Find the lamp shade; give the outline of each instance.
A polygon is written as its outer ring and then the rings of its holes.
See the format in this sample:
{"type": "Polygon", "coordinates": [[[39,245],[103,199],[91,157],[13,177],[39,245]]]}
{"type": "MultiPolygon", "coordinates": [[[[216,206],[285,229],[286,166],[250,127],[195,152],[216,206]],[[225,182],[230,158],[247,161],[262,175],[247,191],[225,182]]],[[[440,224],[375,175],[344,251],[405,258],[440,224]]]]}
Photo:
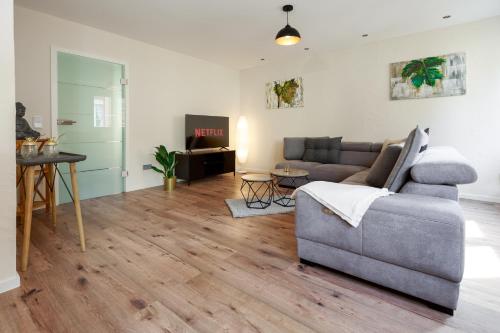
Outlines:
{"type": "Polygon", "coordinates": [[[236,132],[237,137],[236,138],[237,142],[236,143],[236,155],[239,163],[242,164],[246,163],[248,156],[249,149],[249,145],[248,124],[246,116],[240,116],[237,123],[236,132]]]}
{"type": "Polygon", "coordinates": [[[276,43],[279,45],[293,45],[299,43],[301,39],[300,33],[294,28],[288,24],[278,32],[275,38],[276,43]]]}

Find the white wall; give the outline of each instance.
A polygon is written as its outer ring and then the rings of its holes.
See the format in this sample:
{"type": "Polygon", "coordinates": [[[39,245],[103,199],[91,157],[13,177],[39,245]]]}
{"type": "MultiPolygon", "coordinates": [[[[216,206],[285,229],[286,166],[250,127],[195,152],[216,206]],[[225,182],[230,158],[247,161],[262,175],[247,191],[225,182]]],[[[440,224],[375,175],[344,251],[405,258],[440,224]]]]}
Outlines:
{"type": "Polygon", "coordinates": [[[479,173],[478,183],[461,187],[461,195],[483,200],[500,201],[500,151],[499,146],[500,122],[500,17],[487,20],[440,30],[411,35],[375,43],[368,43],[358,48],[317,55],[313,51],[302,60],[291,63],[273,63],[241,72],[240,90],[241,94],[241,113],[248,117],[251,135],[248,169],[268,169],[282,157],[282,137],[287,136],[314,136],[319,135],[342,136],[347,140],[381,141],[387,138],[403,138],[417,124],[431,129],[431,145],[453,145],[473,162],[479,173]],[[389,100],[389,63],[454,52],[465,52],[467,59],[467,92],[466,96],[397,101],[389,100]],[[265,105],[265,82],[299,75],[303,77],[305,108],[289,110],[266,110],[265,105]]]}
{"type": "Polygon", "coordinates": [[[0,209],[0,293],[19,286],[19,277],[16,271],[16,229],[15,164],[15,91],[14,58],[13,13],[13,0],[0,0],[0,123],[0,201],[2,209],[0,209]]]}
{"type": "MultiPolygon", "coordinates": [[[[129,94],[130,107],[127,168],[130,172],[127,181],[127,191],[161,184],[161,177],[151,170],[143,171],[141,165],[155,161],[152,155],[154,145],[164,144],[170,149],[184,150],[184,113],[224,115],[231,117],[231,130],[235,126],[239,109],[239,72],[204,61],[110,33],[20,7],[15,7],[16,86],[16,98],[27,106],[27,119],[31,122],[32,115],[42,115],[44,119],[44,128],[40,131],[49,136],[51,132],[50,123],[51,100],[50,81],[50,62],[51,46],[124,61],[129,65],[129,94]]],[[[235,141],[231,138],[231,145],[235,141]]]]}

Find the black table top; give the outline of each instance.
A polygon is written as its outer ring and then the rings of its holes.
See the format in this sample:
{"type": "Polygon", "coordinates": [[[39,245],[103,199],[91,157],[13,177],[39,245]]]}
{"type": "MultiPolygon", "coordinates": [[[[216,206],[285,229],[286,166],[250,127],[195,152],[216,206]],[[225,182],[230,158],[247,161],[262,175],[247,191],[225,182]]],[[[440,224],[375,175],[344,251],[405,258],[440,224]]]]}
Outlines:
{"type": "Polygon", "coordinates": [[[203,149],[188,151],[176,151],[176,155],[201,155],[212,154],[228,152],[233,152],[236,150],[230,149],[214,149],[208,148],[210,149],[203,149]]]}
{"type": "Polygon", "coordinates": [[[24,159],[20,154],[16,154],[16,163],[23,166],[32,166],[45,164],[64,163],[72,163],[84,161],[86,159],[86,155],[75,154],[63,152],[59,152],[57,155],[49,157],[46,156],[41,153],[36,157],[24,159]]]}

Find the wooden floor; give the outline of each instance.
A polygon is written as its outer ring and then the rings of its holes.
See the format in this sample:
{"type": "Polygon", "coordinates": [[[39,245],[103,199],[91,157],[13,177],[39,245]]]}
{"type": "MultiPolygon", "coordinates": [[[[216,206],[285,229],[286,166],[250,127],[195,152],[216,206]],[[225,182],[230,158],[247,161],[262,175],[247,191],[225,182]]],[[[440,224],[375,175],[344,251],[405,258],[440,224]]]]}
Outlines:
{"type": "Polygon", "coordinates": [[[422,302],[339,273],[298,264],[292,214],[236,219],[231,218],[223,199],[239,197],[239,179],[228,175],[194,183],[189,187],[181,184],[174,193],[164,193],[161,188],[156,188],[82,201],[87,240],[87,253],[80,253],[74,216],[71,205],[60,205],[57,232],[53,230],[44,212],[35,212],[29,272],[21,275],[23,287],[0,295],[0,332],[321,332],[500,332],[500,206],[469,201],[462,202],[468,222],[466,274],[462,286],[459,307],[454,317],[433,310],[422,302]]]}

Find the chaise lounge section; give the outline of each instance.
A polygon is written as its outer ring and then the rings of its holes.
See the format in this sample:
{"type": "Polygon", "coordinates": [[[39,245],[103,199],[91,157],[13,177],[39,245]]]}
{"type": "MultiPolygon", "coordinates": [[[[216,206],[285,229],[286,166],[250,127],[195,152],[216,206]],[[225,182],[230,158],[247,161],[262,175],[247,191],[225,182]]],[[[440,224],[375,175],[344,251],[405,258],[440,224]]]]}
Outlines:
{"type": "Polygon", "coordinates": [[[320,264],[434,303],[448,309],[449,314],[456,307],[464,266],[464,221],[461,209],[456,201],[434,197],[411,194],[400,194],[377,199],[367,212],[358,228],[353,228],[337,216],[333,215],[314,199],[304,192],[298,192],[296,200],[296,234],[298,245],[298,255],[303,260],[320,264]]]}
{"type": "MultiPolygon", "coordinates": [[[[454,149],[449,147],[434,147],[424,152],[417,162],[412,164],[402,184],[395,190],[396,194],[376,199],[365,214],[358,228],[354,228],[306,193],[299,190],[296,195],[296,236],[298,244],[298,255],[302,262],[319,264],[425,300],[439,306],[440,310],[451,314],[456,309],[464,267],[465,222],[458,200],[457,184],[473,183],[478,177],[468,161],[454,149]]],[[[374,161],[380,153],[382,144],[358,143],[349,142],[342,145],[342,163],[339,168],[347,167],[340,172],[334,167],[330,167],[331,175],[314,172],[322,165],[308,164],[312,180],[329,180],[356,185],[367,185],[366,180],[374,161]],[[359,168],[356,173],[354,166],[359,168]]],[[[285,158],[291,156],[289,144],[293,141],[293,149],[298,155],[297,140],[285,140],[285,158]]],[[[290,166],[303,168],[304,163],[295,158],[290,166]]]]}

